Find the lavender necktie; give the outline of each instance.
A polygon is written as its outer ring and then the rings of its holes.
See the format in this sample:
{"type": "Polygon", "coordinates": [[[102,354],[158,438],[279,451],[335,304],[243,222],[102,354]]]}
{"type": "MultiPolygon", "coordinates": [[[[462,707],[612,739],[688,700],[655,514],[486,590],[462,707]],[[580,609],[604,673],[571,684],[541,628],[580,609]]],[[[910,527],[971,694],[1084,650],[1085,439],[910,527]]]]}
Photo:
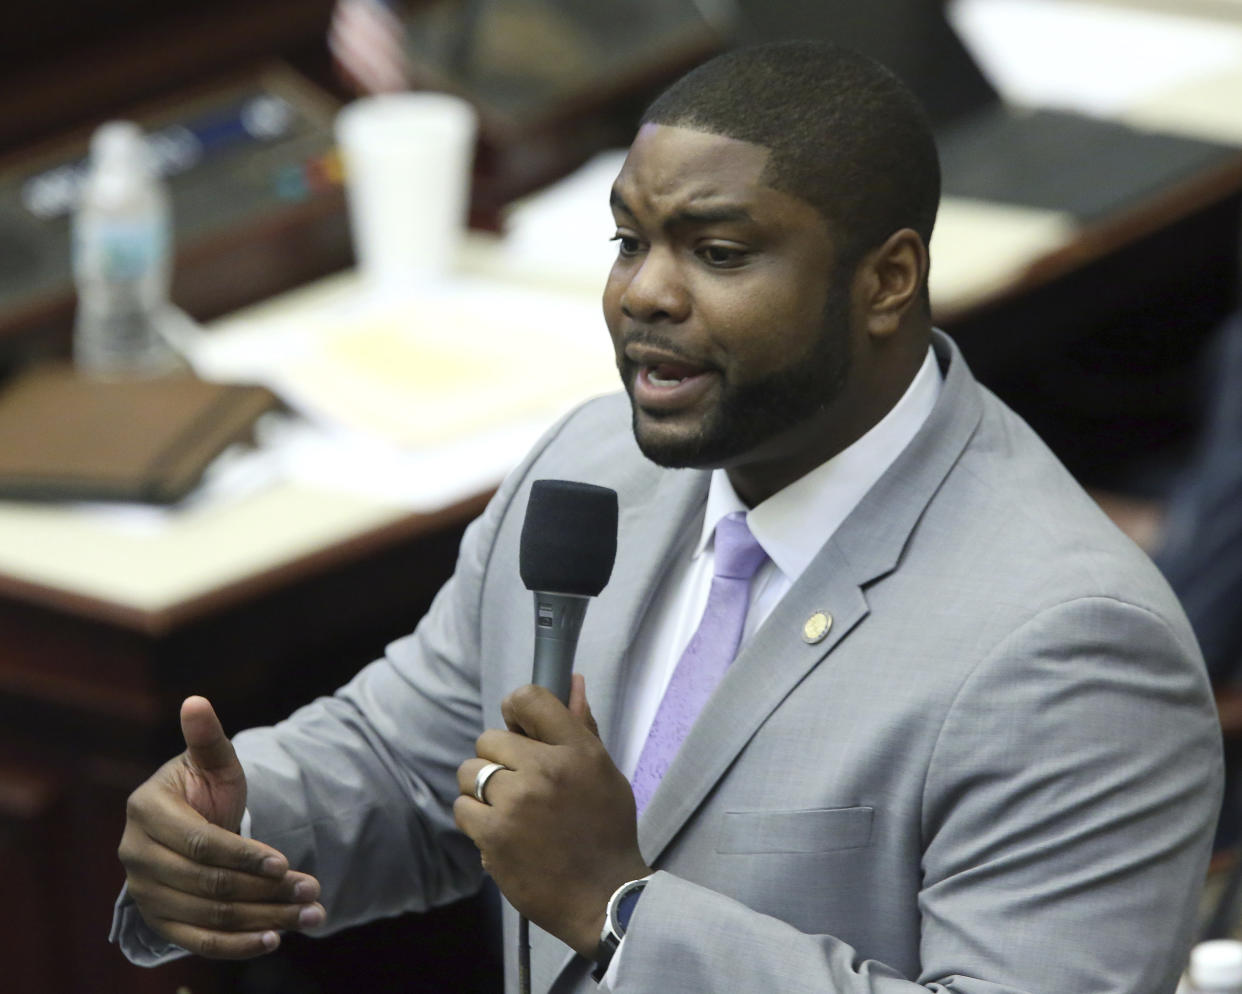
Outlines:
{"type": "Polygon", "coordinates": [[[748,610],[750,580],[767,556],[748,528],[742,511],[723,517],[716,527],[714,543],[714,574],[703,616],[677,665],[656,714],[633,775],[632,784],[639,814],[643,811],[693,723],[738,651],[748,610]]]}

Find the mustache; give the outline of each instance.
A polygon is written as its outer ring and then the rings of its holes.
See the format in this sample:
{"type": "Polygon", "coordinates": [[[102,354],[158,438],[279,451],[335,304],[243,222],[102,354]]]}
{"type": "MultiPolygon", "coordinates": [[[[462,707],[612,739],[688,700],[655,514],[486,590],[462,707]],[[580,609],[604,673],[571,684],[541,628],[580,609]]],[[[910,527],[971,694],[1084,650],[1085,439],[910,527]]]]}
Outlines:
{"type": "Polygon", "coordinates": [[[624,354],[626,349],[635,345],[658,349],[672,359],[679,359],[691,364],[700,362],[701,358],[689,352],[678,343],[676,339],[652,329],[640,328],[628,332],[622,336],[619,351],[627,363],[631,361],[624,354]]]}

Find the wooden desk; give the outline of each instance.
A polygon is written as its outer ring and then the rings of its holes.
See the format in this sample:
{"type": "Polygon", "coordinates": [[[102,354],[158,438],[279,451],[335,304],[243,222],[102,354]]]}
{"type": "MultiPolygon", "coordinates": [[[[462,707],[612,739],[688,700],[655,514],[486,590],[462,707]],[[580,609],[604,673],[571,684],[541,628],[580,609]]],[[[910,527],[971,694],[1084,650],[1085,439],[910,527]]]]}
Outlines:
{"type": "Polygon", "coordinates": [[[1193,441],[1199,418],[1199,359],[1212,332],[1238,307],[1242,261],[1238,238],[1242,227],[1242,150],[1238,158],[1160,195],[1134,211],[1081,229],[1029,262],[1008,285],[966,307],[948,306],[938,313],[939,323],[956,338],[978,377],[1028,420],[1084,485],[1150,496],[1159,493],[1193,441]]]}

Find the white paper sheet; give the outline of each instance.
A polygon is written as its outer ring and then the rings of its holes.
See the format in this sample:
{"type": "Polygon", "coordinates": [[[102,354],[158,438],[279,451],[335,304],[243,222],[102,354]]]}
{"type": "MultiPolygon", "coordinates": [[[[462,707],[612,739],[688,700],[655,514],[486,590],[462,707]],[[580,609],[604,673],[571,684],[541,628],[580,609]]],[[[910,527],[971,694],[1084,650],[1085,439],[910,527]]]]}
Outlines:
{"type": "Polygon", "coordinates": [[[1067,109],[1112,117],[1164,90],[1218,74],[1242,64],[1242,24],[1183,17],[1169,13],[1075,0],[951,0],[947,11],[951,22],[986,74],[1007,101],[1024,105],[1067,109]]]}

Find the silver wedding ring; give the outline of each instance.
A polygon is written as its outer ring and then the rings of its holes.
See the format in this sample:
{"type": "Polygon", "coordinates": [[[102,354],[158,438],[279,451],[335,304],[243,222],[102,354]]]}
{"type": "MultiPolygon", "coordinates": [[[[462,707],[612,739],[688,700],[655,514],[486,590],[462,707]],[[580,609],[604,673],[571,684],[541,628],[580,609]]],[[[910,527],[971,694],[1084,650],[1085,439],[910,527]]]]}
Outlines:
{"type": "Polygon", "coordinates": [[[488,780],[498,771],[509,769],[501,763],[489,762],[479,770],[474,780],[474,796],[479,802],[487,804],[484,792],[488,780]]]}

